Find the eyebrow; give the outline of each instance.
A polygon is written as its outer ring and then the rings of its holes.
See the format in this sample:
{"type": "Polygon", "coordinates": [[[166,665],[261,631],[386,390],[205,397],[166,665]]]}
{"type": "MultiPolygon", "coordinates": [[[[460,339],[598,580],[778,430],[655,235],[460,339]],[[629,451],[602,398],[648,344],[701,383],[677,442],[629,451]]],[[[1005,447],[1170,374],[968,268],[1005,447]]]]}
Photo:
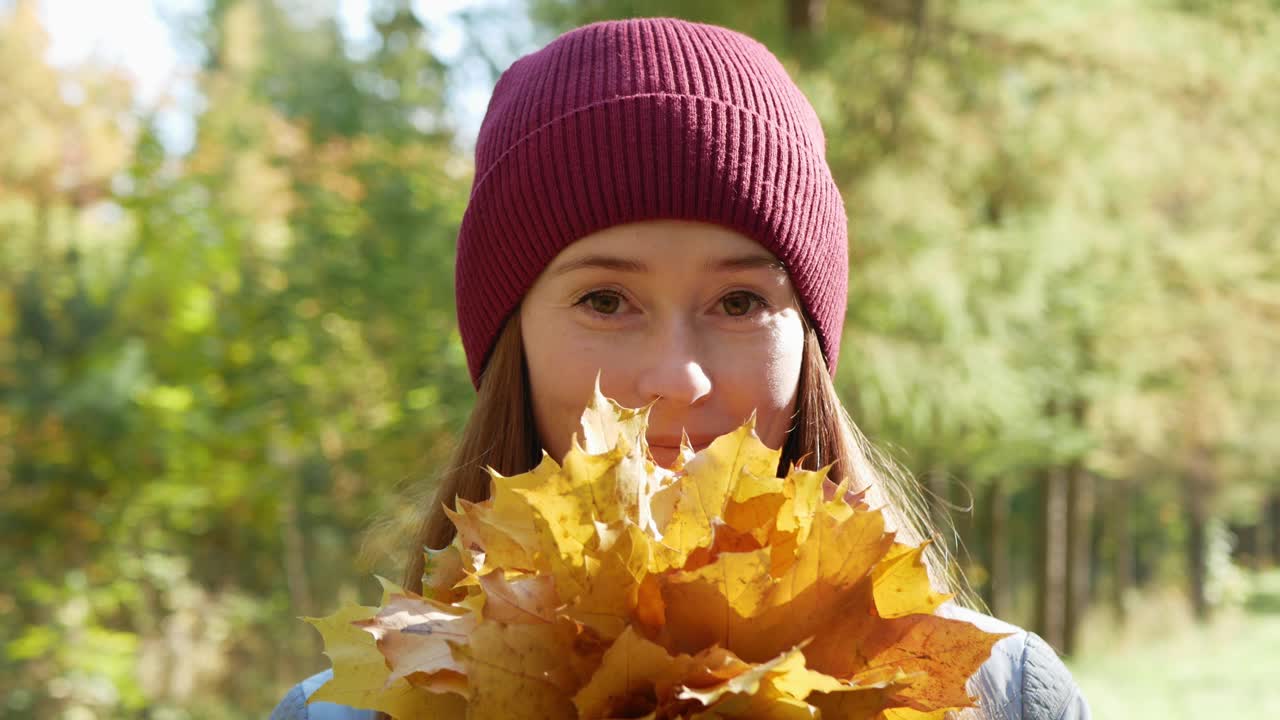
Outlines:
{"type": "MultiPolygon", "coordinates": [[[[608,255],[588,255],[562,264],[552,272],[553,277],[583,269],[603,269],[634,273],[646,273],[650,271],[650,267],[638,260],[608,255]]],[[[785,272],[785,267],[781,261],[770,256],[760,255],[746,255],[713,260],[704,264],[703,270],[713,272],[758,269],[768,269],[785,272]]]]}
{"type": "Polygon", "coordinates": [[[785,266],[781,261],[771,256],[757,255],[724,258],[704,264],[704,269],[711,271],[723,271],[757,269],[770,269],[785,272],[785,266]]]}

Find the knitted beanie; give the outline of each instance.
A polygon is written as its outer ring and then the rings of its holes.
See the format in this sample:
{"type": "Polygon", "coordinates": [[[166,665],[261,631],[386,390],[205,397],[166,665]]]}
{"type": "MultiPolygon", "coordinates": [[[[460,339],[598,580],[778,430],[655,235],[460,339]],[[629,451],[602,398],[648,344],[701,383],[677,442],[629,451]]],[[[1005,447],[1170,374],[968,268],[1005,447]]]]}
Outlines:
{"type": "Polygon", "coordinates": [[[843,203],[825,160],[825,139],[817,115],[774,55],[758,41],[725,28],[668,18],[642,18],[594,23],[566,32],[542,49],[520,58],[500,76],[486,111],[475,150],[475,179],[459,233],[456,267],[456,296],[459,326],[471,376],[476,386],[498,334],[529,288],[558,253],[577,239],[614,225],[652,219],[682,219],[719,224],[754,239],[781,260],[818,335],[830,371],[836,367],[847,294],[847,220],[843,203]]]}

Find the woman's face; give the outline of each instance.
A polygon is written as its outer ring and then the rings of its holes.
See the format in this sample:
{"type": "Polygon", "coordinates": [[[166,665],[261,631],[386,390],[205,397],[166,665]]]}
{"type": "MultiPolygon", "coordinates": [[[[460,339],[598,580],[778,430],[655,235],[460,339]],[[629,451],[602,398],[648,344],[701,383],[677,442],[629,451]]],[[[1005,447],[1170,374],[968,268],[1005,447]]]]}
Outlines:
{"type": "Polygon", "coordinates": [[[602,393],[627,407],[640,407],[658,398],[651,412],[647,437],[654,459],[667,467],[675,460],[683,428],[698,451],[714,438],[738,428],[755,410],[758,436],[771,448],[782,447],[794,413],[804,342],[801,310],[787,273],[773,255],[749,237],[720,226],[677,220],[657,220],[615,226],[582,238],[563,250],[542,273],[525,297],[520,308],[523,344],[527,359],[536,423],[545,448],[558,461],[566,454],[599,370],[602,393]]]}

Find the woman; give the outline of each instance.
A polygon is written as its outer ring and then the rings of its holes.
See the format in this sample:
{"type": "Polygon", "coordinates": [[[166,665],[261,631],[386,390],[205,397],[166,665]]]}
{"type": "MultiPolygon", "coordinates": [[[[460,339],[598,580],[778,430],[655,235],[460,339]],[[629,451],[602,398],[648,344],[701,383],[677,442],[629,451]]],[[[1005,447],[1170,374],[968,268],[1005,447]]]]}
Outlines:
{"type": "MultiPolygon", "coordinates": [[[[758,42],[727,29],[661,17],[599,23],[576,29],[513,64],[499,79],[479,134],[473,191],[460,228],[456,273],[459,325],[478,401],[410,552],[404,587],[421,592],[422,546],[444,547],[454,532],[440,505],[487,496],[486,464],[509,476],[536,466],[543,450],[562,458],[598,375],[604,394],[632,408],[654,401],[647,438],[656,460],[669,465],[685,430],[696,449],[739,426],[754,410],[762,442],[783,449],[781,469],[802,459],[810,467],[832,464],[831,478],[850,478],[909,540],[932,535],[909,479],[876,461],[838,401],[832,383],[845,311],[848,268],[845,207],[825,161],[825,139],[816,113],[773,55],[758,42]]],[[[971,717],[1058,720],[1089,717],[1086,704],[1059,658],[1038,637],[971,610],[949,604],[943,611],[994,632],[1010,632],[970,684],[982,705],[971,717]]],[[[294,687],[272,718],[373,718],[373,713],[304,700],[329,676],[324,672],[294,687]]],[[[947,589],[946,557],[929,558],[936,583],[947,589]]]]}

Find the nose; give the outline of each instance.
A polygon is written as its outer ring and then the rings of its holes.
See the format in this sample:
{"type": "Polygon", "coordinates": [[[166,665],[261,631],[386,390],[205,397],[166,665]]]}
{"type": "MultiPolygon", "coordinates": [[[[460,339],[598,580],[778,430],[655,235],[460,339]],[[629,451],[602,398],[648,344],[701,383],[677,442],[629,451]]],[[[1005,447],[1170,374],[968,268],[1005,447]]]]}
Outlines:
{"type": "Polygon", "coordinates": [[[654,338],[652,349],[637,379],[637,391],[647,402],[658,398],[679,406],[693,406],[711,393],[712,383],[703,359],[699,357],[698,340],[689,327],[677,327],[654,338]]]}

